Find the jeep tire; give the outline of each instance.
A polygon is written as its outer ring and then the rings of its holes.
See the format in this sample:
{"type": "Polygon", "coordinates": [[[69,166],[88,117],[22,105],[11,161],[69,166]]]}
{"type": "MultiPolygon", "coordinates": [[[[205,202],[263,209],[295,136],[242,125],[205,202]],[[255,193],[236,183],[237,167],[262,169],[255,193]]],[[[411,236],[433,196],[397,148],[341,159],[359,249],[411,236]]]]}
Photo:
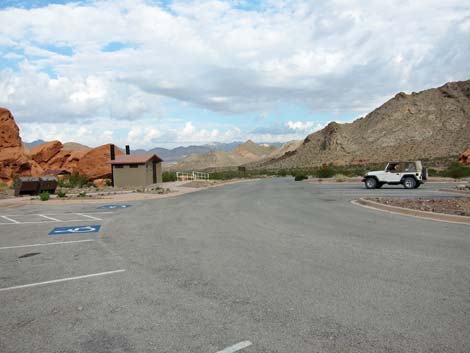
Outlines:
{"type": "Polygon", "coordinates": [[[367,189],[376,189],[378,186],[378,182],[376,178],[372,177],[369,177],[365,179],[365,185],[367,189]]]}
{"type": "Polygon", "coordinates": [[[417,182],[415,178],[410,176],[403,178],[403,186],[407,189],[413,189],[417,187],[417,182]]]}

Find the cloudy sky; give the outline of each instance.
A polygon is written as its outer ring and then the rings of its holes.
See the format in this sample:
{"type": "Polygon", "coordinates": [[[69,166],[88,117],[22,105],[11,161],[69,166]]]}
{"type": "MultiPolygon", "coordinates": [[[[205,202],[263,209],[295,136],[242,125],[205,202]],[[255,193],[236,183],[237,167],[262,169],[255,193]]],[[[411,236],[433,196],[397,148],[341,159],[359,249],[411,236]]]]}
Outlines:
{"type": "Polygon", "coordinates": [[[169,1],[135,0],[95,1],[0,0],[0,105],[11,110],[18,122],[25,142],[37,139],[75,141],[94,146],[104,143],[131,144],[133,148],[161,147],[252,139],[259,142],[285,141],[302,138],[331,121],[348,122],[367,113],[400,91],[410,92],[437,86],[449,81],[470,79],[470,0],[365,0],[169,1]]]}

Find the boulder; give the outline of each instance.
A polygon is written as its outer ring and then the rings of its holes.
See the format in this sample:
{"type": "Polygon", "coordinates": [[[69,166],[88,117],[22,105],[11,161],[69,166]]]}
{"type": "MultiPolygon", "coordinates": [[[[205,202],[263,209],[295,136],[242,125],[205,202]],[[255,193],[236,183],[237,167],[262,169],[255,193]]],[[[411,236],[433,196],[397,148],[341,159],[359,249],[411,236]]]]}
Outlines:
{"type": "Polygon", "coordinates": [[[25,151],[19,133],[19,129],[10,111],[0,107],[0,181],[9,185],[11,184],[16,176],[40,176],[43,171],[40,165],[38,165],[35,161],[31,160],[29,155],[25,151]]]}
{"type": "Polygon", "coordinates": [[[47,169],[52,170],[58,170],[62,169],[66,170],[71,173],[78,173],[78,164],[80,160],[88,151],[86,150],[76,151],[62,150],[58,153],[51,159],[47,163],[47,169]]]}
{"type": "Polygon", "coordinates": [[[11,185],[13,181],[16,176],[41,176],[43,172],[41,166],[34,161],[29,159],[29,155],[25,154],[23,148],[13,147],[0,149],[0,180],[6,184],[11,185]]]}
{"type": "Polygon", "coordinates": [[[109,185],[111,180],[109,179],[95,179],[93,182],[94,185],[99,188],[104,188],[109,185]]]}
{"type": "Polygon", "coordinates": [[[470,149],[467,149],[460,155],[458,160],[460,164],[466,165],[470,165],[470,149]]]}
{"type": "Polygon", "coordinates": [[[12,147],[23,147],[22,143],[21,138],[19,134],[19,129],[15,121],[13,116],[9,110],[0,107],[0,149],[12,147]]]}
{"type": "MultiPolygon", "coordinates": [[[[87,151],[79,161],[77,170],[79,174],[87,177],[92,180],[98,179],[111,178],[110,149],[110,144],[106,144],[87,151]]],[[[120,155],[124,153],[117,148],[116,148],[116,155],[120,155]]]]}
{"type": "Polygon", "coordinates": [[[43,167],[50,169],[47,164],[52,158],[60,152],[63,146],[60,141],[51,141],[40,145],[33,147],[30,152],[33,160],[43,167]]]}

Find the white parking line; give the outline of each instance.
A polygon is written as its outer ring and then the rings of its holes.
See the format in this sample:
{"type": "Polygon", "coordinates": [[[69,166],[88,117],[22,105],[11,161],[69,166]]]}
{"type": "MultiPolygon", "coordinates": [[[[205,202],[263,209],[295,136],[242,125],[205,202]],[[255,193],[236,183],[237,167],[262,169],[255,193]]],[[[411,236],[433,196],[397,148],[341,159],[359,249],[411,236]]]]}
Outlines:
{"type": "Polygon", "coordinates": [[[77,215],[90,218],[90,219],[102,221],[100,220],[103,220],[97,217],[91,216],[86,214],[78,213],[74,213],[77,215]]]}
{"type": "Polygon", "coordinates": [[[12,290],[32,287],[50,284],[52,284],[69,281],[94,277],[113,274],[124,272],[125,272],[124,268],[119,270],[110,271],[104,272],[91,274],[59,279],[41,282],[28,284],[9,287],[4,288],[0,288],[0,292],[12,290]]]}
{"type": "Polygon", "coordinates": [[[61,221],[57,219],[46,215],[38,214],[38,216],[54,221],[59,222],[61,221]]]}
{"type": "Polygon", "coordinates": [[[248,341],[243,341],[231,346],[219,351],[215,353],[233,353],[239,351],[252,345],[252,342],[248,341]]]}
{"type": "Polygon", "coordinates": [[[101,221],[104,219],[90,215],[93,214],[98,215],[107,214],[111,214],[114,212],[90,212],[88,213],[74,213],[52,214],[47,215],[43,214],[34,214],[12,215],[0,215],[0,218],[2,218],[9,222],[8,223],[0,222],[0,226],[5,225],[11,225],[32,224],[36,224],[64,222],[77,222],[86,221],[87,219],[91,219],[101,221]],[[44,221],[19,221],[14,219],[14,217],[26,217],[29,216],[37,216],[41,217],[45,219],[44,221]],[[75,215],[83,218],[79,219],[70,219],[62,220],[58,218],[51,216],[64,216],[67,215],[75,215]]]}
{"type": "Polygon", "coordinates": [[[0,250],[13,249],[19,248],[36,247],[40,246],[59,245],[64,245],[73,243],[92,242],[96,240],[92,239],[84,239],[86,240],[66,241],[60,242],[42,243],[25,245],[11,246],[4,247],[0,247],[0,250]]]}
{"type": "MultiPolygon", "coordinates": [[[[16,224],[21,223],[13,219],[6,216],[0,216],[6,220],[11,222],[11,224],[16,224]]],[[[4,224],[3,222],[2,224],[4,224]]]]}

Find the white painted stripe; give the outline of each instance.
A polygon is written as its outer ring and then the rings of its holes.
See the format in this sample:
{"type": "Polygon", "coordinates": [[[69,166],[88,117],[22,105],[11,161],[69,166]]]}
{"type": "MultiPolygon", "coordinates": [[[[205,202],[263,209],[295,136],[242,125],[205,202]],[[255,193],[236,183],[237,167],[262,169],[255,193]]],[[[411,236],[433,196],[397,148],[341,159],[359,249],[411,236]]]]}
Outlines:
{"type": "Polygon", "coordinates": [[[215,353],[233,353],[239,351],[252,345],[252,342],[248,341],[243,341],[231,346],[219,351],[215,353]]]}
{"type": "Polygon", "coordinates": [[[63,220],[53,221],[52,220],[50,221],[47,220],[43,221],[30,221],[26,222],[8,223],[0,223],[0,227],[2,225],[17,225],[32,224],[36,224],[55,223],[74,222],[84,222],[88,220],[82,219],[63,220]]]}
{"type": "Polygon", "coordinates": [[[89,218],[95,220],[101,221],[103,220],[97,217],[91,216],[86,214],[80,213],[74,213],[77,215],[89,218]]]}
{"type": "Polygon", "coordinates": [[[54,221],[59,222],[61,221],[57,219],[46,215],[38,214],[38,216],[54,221]]]}
{"type": "Polygon", "coordinates": [[[21,223],[13,219],[6,216],[0,216],[3,218],[6,220],[7,220],[13,223],[14,224],[16,224],[21,223]]]}
{"type": "Polygon", "coordinates": [[[88,278],[119,273],[126,271],[123,269],[111,271],[104,272],[91,274],[73,277],[59,279],[41,282],[29,284],[14,286],[12,287],[0,288],[0,292],[12,290],[32,287],[50,284],[52,284],[69,281],[88,278]]]}
{"type": "Polygon", "coordinates": [[[74,243],[91,242],[96,241],[93,239],[84,239],[86,240],[66,241],[61,242],[41,243],[37,244],[21,245],[16,246],[0,247],[0,250],[13,249],[20,248],[35,247],[42,246],[57,245],[61,245],[74,243]]]}
{"type": "MultiPolygon", "coordinates": [[[[39,215],[37,214],[30,214],[26,213],[24,214],[8,215],[4,216],[0,216],[1,217],[7,217],[5,216],[12,217],[19,217],[30,216],[39,215]]],[[[103,212],[84,212],[84,214],[98,214],[96,215],[105,214],[113,214],[113,212],[105,211],[101,211],[103,212]]],[[[59,216],[64,215],[77,214],[72,212],[70,213],[56,213],[48,214],[45,216],[59,216]]],[[[42,215],[44,215],[43,213],[42,215]]]]}

